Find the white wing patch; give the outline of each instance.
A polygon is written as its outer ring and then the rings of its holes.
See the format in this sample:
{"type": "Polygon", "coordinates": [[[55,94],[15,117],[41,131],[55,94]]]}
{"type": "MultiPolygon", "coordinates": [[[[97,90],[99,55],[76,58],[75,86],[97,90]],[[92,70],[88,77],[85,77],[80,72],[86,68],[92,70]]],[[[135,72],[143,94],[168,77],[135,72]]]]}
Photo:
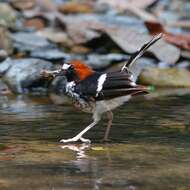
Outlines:
{"type": "Polygon", "coordinates": [[[107,77],[107,74],[103,74],[98,78],[98,83],[97,88],[96,92],[97,91],[96,96],[96,98],[101,90],[102,90],[103,86],[104,83],[107,77]]]}

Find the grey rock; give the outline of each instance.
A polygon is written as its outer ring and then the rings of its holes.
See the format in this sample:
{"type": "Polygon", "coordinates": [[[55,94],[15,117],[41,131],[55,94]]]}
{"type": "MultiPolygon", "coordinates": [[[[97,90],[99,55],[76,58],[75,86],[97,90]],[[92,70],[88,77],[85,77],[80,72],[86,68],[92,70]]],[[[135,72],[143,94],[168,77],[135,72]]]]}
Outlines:
{"type": "Polygon", "coordinates": [[[24,59],[10,60],[10,59],[1,64],[4,65],[4,73],[3,78],[9,86],[13,92],[18,93],[23,93],[27,92],[31,89],[38,88],[45,85],[45,81],[46,81],[40,74],[41,70],[45,69],[50,70],[52,69],[52,64],[53,63],[38,59],[24,59]]]}
{"type": "Polygon", "coordinates": [[[31,52],[30,56],[35,58],[39,58],[47,60],[51,60],[53,61],[55,60],[68,59],[70,58],[70,55],[63,52],[57,49],[46,49],[48,50],[41,51],[35,50],[31,52]]]}
{"type": "Polygon", "coordinates": [[[1,27],[2,25],[7,27],[11,27],[15,25],[16,19],[16,14],[14,10],[6,3],[2,3],[1,1],[0,6],[0,23],[1,27]]]}
{"type": "Polygon", "coordinates": [[[0,50],[0,61],[1,61],[5,60],[8,56],[8,54],[5,50],[1,49],[0,50]]]}
{"type": "Polygon", "coordinates": [[[8,54],[12,54],[13,50],[13,45],[12,40],[10,34],[10,33],[7,28],[0,25],[0,49],[1,49],[5,50],[8,54]]]}
{"type": "Polygon", "coordinates": [[[176,65],[176,68],[190,68],[190,61],[183,61],[179,63],[176,65]]]}
{"type": "Polygon", "coordinates": [[[171,66],[171,64],[164,62],[160,62],[157,64],[158,68],[170,68],[171,66]]]}
{"type": "Polygon", "coordinates": [[[30,51],[28,52],[36,50],[44,51],[45,49],[54,48],[55,46],[55,45],[51,43],[45,38],[41,36],[36,35],[35,33],[22,32],[18,32],[13,34],[12,33],[12,38],[14,42],[14,47],[19,51],[25,51],[23,52],[30,51]]]}
{"type": "Polygon", "coordinates": [[[12,64],[12,60],[9,58],[6,59],[6,60],[1,63],[0,64],[0,76],[3,76],[6,72],[11,66],[12,64]]]}
{"type": "Polygon", "coordinates": [[[121,54],[116,54],[112,53],[112,54],[105,55],[91,54],[88,56],[86,63],[94,69],[103,69],[109,67],[112,63],[121,62],[127,60],[129,57],[127,55],[121,54]]]}
{"type": "Polygon", "coordinates": [[[0,95],[10,94],[11,92],[9,89],[9,88],[5,82],[1,79],[0,80],[0,95]]]}

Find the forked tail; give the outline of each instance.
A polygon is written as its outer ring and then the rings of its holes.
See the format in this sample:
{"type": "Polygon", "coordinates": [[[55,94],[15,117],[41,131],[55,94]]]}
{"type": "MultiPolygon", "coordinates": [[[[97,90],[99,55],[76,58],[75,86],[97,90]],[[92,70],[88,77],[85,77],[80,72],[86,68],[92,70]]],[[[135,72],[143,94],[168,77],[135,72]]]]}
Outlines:
{"type": "Polygon", "coordinates": [[[147,43],[143,45],[140,49],[141,50],[139,50],[132,54],[128,61],[125,63],[121,69],[122,72],[124,69],[129,67],[130,66],[139,58],[145,53],[147,49],[155,43],[162,38],[162,33],[160,33],[147,43]]]}

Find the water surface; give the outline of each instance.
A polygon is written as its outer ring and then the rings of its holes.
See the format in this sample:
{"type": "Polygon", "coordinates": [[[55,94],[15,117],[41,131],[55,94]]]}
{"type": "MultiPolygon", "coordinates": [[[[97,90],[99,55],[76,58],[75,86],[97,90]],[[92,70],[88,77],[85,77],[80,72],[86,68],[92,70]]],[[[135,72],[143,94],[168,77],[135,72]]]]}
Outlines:
{"type": "Polygon", "coordinates": [[[144,97],[137,98],[114,111],[114,121],[110,136],[111,142],[106,144],[101,142],[104,132],[106,124],[106,117],[93,129],[85,135],[92,140],[92,145],[78,144],[72,144],[64,145],[59,143],[60,138],[69,138],[76,134],[88,124],[91,122],[91,115],[79,112],[70,106],[64,105],[65,106],[55,105],[49,97],[29,96],[0,96],[0,189],[3,190],[47,190],[97,190],[101,189],[106,190],[158,190],[168,189],[166,190],[190,190],[190,90],[162,90],[144,97]]]}

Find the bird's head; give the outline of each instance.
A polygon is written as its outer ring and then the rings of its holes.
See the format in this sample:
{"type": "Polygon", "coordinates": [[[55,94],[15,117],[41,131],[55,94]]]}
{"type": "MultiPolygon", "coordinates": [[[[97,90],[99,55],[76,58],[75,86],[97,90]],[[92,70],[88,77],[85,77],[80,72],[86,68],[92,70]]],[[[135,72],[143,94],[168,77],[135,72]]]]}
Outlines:
{"type": "Polygon", "coordinates": [[[90,67],[78,60],[74,60],[63,64],[61,68],[61,73],[62,71],[63,75],[65,75],[68,81],[79,81],[83,80],[95,72],[90,68],[90,67]]]}
{"type": "Polygon", "coordinates": [[[74,60],[72,61],[63,63],[62,67],[61,68],[57,70],[51,71],[44,70],[41,72],[42,76],[47,77],[45,78],[51,77],[56,78],[54,77],[60,76],[64,76],[66,77],[68,82],[73,81],[79,81],[83,80],[94,73],[94,72],[90,67],[78,60],[74,60]]]}

